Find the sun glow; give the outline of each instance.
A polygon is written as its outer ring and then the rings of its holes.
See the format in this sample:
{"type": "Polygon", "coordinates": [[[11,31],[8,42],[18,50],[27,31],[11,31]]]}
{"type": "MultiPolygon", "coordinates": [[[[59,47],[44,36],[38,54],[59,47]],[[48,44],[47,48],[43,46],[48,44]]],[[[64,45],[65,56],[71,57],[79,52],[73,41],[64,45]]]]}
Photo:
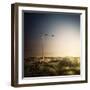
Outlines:
{"type": "Polygon", "coordinates": [[[76,31],[78,30],[71,30],[75,28],[64,27],[64,28],[61,29],[63,30],[58,30],[58,27],[56,31],[55,29],[56,33],[55,31],[55,37],[53,38],[46,39],[48,40],[44,42],[45,46],[44,49],[45,47],[45,53],[44,51],[46,57],[47,56],[80,56],[80,36],[78,32],[76,31]]]}

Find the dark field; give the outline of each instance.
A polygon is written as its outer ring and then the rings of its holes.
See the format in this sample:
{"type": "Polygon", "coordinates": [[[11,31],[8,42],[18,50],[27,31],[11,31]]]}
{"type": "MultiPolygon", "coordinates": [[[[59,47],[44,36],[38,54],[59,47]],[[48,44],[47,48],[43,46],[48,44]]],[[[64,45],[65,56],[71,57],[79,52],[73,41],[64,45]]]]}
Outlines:
{"type": "Polygon", "coordinates": [[[72,75],[80,75],[80,58],[78,57],[45,57],[44,60],[40,57],[30,57],[24,60],[24,77],[32,77],[47,76],[57,76],[72,75]]]}

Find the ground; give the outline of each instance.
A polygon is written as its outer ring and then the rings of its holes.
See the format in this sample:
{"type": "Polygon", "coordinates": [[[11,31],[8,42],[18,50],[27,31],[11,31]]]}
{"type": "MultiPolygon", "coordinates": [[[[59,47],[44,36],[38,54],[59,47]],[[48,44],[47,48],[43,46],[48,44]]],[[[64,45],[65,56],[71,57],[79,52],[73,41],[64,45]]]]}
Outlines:
{"type": "Polygon", "coordinates": [[[24,77],[32,77],[47,76],[57,76],[72,75],[80,75],[80,58],[78,57],[53,57],[55,58],[51,57],[45,57],[45,58],[43,62],[42,58],[38,57],[40,58],[31,57],[24,60],[24,77]]]}

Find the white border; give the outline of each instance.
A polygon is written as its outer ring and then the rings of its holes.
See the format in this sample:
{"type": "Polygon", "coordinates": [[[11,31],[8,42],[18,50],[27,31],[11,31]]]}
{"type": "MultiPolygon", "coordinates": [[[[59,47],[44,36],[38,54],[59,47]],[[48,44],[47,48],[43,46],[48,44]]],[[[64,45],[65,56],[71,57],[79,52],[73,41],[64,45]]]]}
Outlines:
{"type": "Polygon", "coordinates": [[[18,9],[18,14],[19,18],[18,20],[19,24],[18,27],[19,25],[18,30],[19,34],[18,38],[19,36],[18,45],[19,48],[18,51],[19,49],[18,53],[19,51],[18,56],[18,66],[19,64],[18,69],[18,83],[21,84],[29,84],[40,83],[55,82],[61,82],[65,81],[63,82],[72,81],[78,81],[85,80],[85,10],[78,10],[74,9],[76,10],[72,9],[74,10],[70,9],[65,9],[49,8],[33,7],[25,7],[19,6],[18,9]],[[81,59],[80,63],[81,75],[64,76],[60,76],[48,77],[42,77],[26,78],[22,79],[22,59],[23,61],[22,54],[22,10],[27,10],[40,11],[44,11],[55,12],[59,12],[74,13],[81,13],[80,20],[80,27],[81,25],[80,29],[81,43],[80,48],[81,46],[81,51],[80,58],[81,56],[80,61],[81,59]]]}

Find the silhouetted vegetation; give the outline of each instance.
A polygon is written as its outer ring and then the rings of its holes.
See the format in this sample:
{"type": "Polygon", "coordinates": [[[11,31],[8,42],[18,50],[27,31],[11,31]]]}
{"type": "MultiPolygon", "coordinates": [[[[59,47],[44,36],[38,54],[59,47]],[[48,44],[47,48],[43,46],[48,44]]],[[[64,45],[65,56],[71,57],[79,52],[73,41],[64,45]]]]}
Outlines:
{"type": "Polygon", "coordinates": [[[57,58],[53,57],[55,58],[51,57],[46,57],[44,61],[43,61],[41,57],[37,58],[33,57],[31,57],[24,60],[24,77],[32,77],[47,76],[59,76],[63,75],[61,76],[68,75],[79,75],[80,73],[80,61],[79,57],[55,57],[57,58]]]}

